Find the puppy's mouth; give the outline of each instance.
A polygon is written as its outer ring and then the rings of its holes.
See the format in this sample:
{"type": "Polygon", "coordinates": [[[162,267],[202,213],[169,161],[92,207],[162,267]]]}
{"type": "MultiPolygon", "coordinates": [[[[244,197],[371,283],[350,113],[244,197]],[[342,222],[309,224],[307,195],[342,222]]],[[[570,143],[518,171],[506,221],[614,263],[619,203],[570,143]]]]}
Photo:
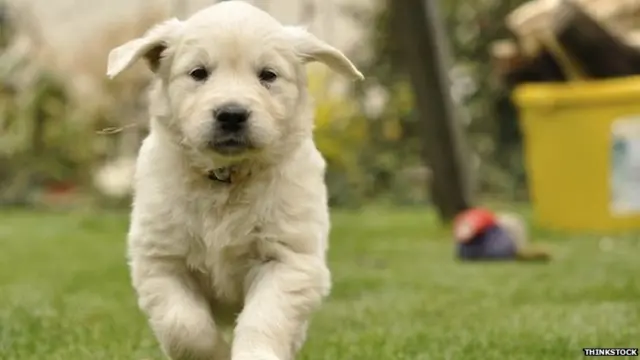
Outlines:
{"type": "Polygon", "coordinates": [[[229,156],[238,155],[243,153],[252,149],[253,147],[250,141],[243,136],[223,136],[212,139],[209,143],[211,149],[217,153],[221,155],[229,156]]]}

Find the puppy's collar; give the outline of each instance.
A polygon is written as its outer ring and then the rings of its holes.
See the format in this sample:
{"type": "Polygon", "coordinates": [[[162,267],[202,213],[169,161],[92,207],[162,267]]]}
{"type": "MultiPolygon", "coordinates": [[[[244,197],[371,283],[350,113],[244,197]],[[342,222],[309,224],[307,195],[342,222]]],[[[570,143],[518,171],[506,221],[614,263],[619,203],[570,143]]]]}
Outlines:
{"type": "Polygon", "coordinates": [[[223,167],[221,168],[213,169],[208,172],[207,176],[210,180],[227,184],[232,184],[232,175],[235,170],[231,167],[223,167]]]}

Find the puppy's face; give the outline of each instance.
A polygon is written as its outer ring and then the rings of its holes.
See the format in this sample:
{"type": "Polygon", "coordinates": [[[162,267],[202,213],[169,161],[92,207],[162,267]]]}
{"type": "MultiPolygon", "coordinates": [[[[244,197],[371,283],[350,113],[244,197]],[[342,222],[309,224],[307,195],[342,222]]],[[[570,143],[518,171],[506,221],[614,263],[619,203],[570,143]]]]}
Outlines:
{"type": "Polygon", "coordinates": [[[295,116],[300,97],[302,73],[297,65],[298,60],[281,27],[232,22],[227,18],[214,20],[215,27],[201,23],[187,24],[186,34],[174,51],[172,63],[167,65],[165,78],[170,109],[177,127],[190,147],[230,157],[245,156],[275,145],[304,125],[293,122],[299,119],[295,116]]]}
{"type": "Polygon", "coordinates": [[[293,138],[308,133],[311,127],[311,119],[300,114],[306,105],[304,62],[316,60],[323,62],[340,72],[359,79],[363,77],[343,54],[301,29],[283,26],[267,14],[248,4],[238,1],[218,3],[200,12],[186,21],[171,20],[159,25],[144,36],[113,50],[110,54],[108,74],[112,77],[131,65],[137,58],[144,57],[158,77],[160,87],[152,95],[152,111],[189,148],[205,156],[235,159],[278,148],[293,138]]]}

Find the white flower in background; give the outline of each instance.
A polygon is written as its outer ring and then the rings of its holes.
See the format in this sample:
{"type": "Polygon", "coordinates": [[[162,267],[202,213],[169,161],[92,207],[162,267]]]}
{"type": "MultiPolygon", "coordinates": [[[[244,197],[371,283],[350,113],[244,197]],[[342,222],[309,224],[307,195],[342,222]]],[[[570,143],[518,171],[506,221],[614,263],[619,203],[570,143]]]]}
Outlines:
{"type": "Polygon", "coordinates": [[[123,157],[106,164],[96,171],[94,178],[94,186],[103,194],[112,197],[123,197],[131,193],[135,166],[135,158],[131,157],[123,157]]]}
{"type": "Polygon", "coordinates": [[[466,100],[466,99],[477,91],[477,86],[475,82],[469,72],[469,70],[462,66],[454,66],[450,71],[449,75],[451,83],[451,95],[454,101],[458,105],[463,104],[466,100]]]}
{"type": "Polygon", "coordinates": [[[461,122],[465,127],[470,125],[472,118],[464,109],[465,103],[469,97],[478,91],[477,85],[470,73],[468,69],[462,66],[454,66],[449,73],[451,87],[450,88],[450,94],[453,100],[454,105],[459,109],[457,118],[459,118],[461,122]]]}
{"type": "Polygon", "coordinates": [[[364,96],[364,110],[367,117],[372,118],[378,118],[382,113],[387,103],[389,98],[389,94],[387,90],[383,87],[379,85],[372,85],[366,89],[364,96]]]}

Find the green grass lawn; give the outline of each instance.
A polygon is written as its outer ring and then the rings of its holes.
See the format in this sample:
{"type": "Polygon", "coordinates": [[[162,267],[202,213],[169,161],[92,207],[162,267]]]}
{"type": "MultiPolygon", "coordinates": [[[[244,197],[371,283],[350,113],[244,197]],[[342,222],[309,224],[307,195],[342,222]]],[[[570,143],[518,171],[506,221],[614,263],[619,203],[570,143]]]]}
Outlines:
{"type": "MultiPolygon", "coordinates": [[[[330,258],[334,279],[332,297],[315,317],[301,358],[307,360],[348,360],[439,359],[506,360],[580,359],[582,347],[639,347],[640,340],[640,238],[636,236],[613,238],[603,242],[599,237],[545,237],[556,257],[550,264],[462,264],[453,260],[452,245],[445,231],[438,230],[433,214],[419,210],[369,211],[359,213],[335,212],[330,258]]],[[[136,306],[124,261],[124,236],[127,224],[126,215],[109,213],[91,214],[62,214],[15,212],[0,212],[0,360],[72,360],[163,359],[146,324],[136,306]]]]}

